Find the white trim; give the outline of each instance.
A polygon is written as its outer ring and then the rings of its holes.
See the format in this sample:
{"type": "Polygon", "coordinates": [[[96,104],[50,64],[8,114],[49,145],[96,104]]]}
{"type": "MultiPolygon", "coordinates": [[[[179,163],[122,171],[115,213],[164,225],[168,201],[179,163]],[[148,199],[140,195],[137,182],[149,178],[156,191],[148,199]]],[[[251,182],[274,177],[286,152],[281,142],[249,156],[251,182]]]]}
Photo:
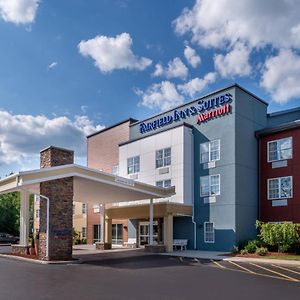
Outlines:
{"type": "Polygon", "coordinates": [[[208,243],[210,244],[215,243],[215,224],[214,222],[206,221],[208,222],[204,222],[204,228],[203,226],[204,230],[204,243],[208,243]],[[207,241],[206,238],[206,224],[213,224],[213,241],[207,241]]]}
{"type": "Polygon", "coordinates": [[[221,158],[221,150],[220,139],[216,139],[214,140],[208,141],[200,144],[199,147],[200,159],[200,163],[203,164],[213,162],[219,161],[221,158]],[[211,157],[211,143],[218,141],[216,142],[218,142],[219,154],[219,158],[217,159],[212,160],[211,157]],[[203,144],[208,144],[208,161],[204,162],[202,160],[201,145],[205,145],[203,144]]]}
{"type": "Polygon", "coordinates": [[[219,196],[221,193],[221,178],[220,174],[210,174],[212,175],[200,176],[200,197],[206,197],[219,196]],[[219,178],[219,190],[218,194],[213,194],[212,196],[211,191],[211,176],[218,176],[219,178]],[[201,178],[204,178],[207,177],[209,178],[209,195],[203,195],[201,189],[201,178]]]}
{"type": "MultiPolygon", "coordinates": [[[[293,138],[292,136],[288,136],[288,137],[283,138],[270,141],[267,142],[267,161],[268,163],[273,162],[279,161],[292,159],[293,157],[293,138]],[[283,159],[271,160],[269,158],[269,144],[271,143],[280,141],[281,140],[288,139],[290,138],[292,143],[291,152],[291,156],[292,157],[283,159]]],[[[276,151],[278,151],[277,148],[276,151]]]]}
{"type": "Polygon", "coordinates": [[[293,198],[293,176],[281,176],[283,177],[269,178],[267,180],[267,196],[268,200],[272,200],[285,199],[289,199],[293,198]],[[281,179],[284,178],[291,178],[291,196],[285,197],[280,197],[280,189],[281,179]],[[272,180],[279,180],[279,197],[271,198],[270,199],[269,190],[269,182],[272,180]]]}

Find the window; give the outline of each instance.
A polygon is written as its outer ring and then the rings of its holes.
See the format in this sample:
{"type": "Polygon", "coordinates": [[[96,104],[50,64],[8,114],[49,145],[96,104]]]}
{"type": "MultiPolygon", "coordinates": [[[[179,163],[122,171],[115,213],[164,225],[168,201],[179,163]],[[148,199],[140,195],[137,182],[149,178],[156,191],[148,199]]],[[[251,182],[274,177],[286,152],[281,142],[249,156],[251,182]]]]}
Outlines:
{"type": "Polygon", "coordinates": [[[169,179],[165,180],[157,181],[156,184],[157,187],[165,187],[163,188],[171,187],[171,179],[169,179]]]}
{"type": "Polygon", "coordinates": [[[82,214],[86,214],[87,212],[87,204],[86,203],[82,203],[82,214]]]}
{"type": "Polygon", "coordinates": [[[95,204],[94,203],[93,208],[94,213],[100,213],[100,208],[99,204],[95,204]]]}
{"type": "Polygon", "coordinates": [[[86,238],[86,227],[82,227],[82,238],[86,238]]]}
{"type": "Polygon", "coordinates": [[[139,156],[135,156],[135,157],[128,158],[127,161],[127,173],[130,174],[138,173],[140,170],[140,158],[139,156]]]}
{"type": "Polygon", "coordinates": [[[40,209],[36,209],[35,214],[35,216],[37,219],[40,218],[40,209]]]}
{"type": "Polygon", "coordinates": [[[73,215],[75,215],[75,205],[73,203],[73,215]]]}
{"type": "Polygon", "coordinates": [[[206,197],[211,196],[220,195],[220,175],[218,174],[219,175],[215,175],[205,176],[200,178],[200,196],[202,197],[206,197]]]}
{"type": "Polygon", "coordinates": [[[282,139],[268,142],[268,162],[271,162],[281,160],[291,159],[292,157],[292,137],[282,139]]]}
{"type": "Polygon", "coordinates": [[[273,199],[288,198],[292,198],[292,176],[287,176],[289,177],[284,177],[278,178],[268,179],[268,199],[273,199]]]}
{"type": "Polygon", "coordinates": [[[215,140],[213,141],[212,141],[200,144],[200,162],[203,163],[208,163],[208,162],[220,160],[220,140],[215,140]]]}
{"type": "Polygon", "coordinates": [[[207,243],[214,243],[215,241],[215,234],[214,223],[212,222],[204,222],[204,242],[207,243]]]}
{"type": "Polygon", "coordinates": [[[112,166],[112,174],[115,175],[119,175],[119,165],[116,165],[112,166]]]}
{"type": "Polygon", "coordinates": [[[167,166],[171,165],[171,147],[159,150],[156,151],[156,168],[164,167],[167,166]]]}

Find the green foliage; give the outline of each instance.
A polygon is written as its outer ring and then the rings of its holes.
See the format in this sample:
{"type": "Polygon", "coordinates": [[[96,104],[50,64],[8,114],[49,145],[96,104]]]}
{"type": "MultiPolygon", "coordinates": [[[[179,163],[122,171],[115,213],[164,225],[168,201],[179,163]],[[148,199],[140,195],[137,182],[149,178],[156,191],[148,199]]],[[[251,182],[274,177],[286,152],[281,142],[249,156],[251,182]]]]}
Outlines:
{"type": "Polygon", "coordinates": [[[289,250],[291,246],[299,241],[299,233],[298,235],[299,224],[295,224],[286,222],[282,223],[275,224],[269,223],[265,223],[257,221],[256,226],[260,231],[260,238],[268,245],[273,246],[277,246],[279,252],[285,252],[289,250]]]}
{"type": "Polygon", "coordinates": [[[239,252],[243,255],[248,254],[248,251],[245,249],[243,249],[239,252]]]}
{"type": "Polygon", "coordinates": [[[239,250],[238,246],[233,246],[231,253],[234,254],[239,254],[239,250]]]}
{"type": "Polygon", "coordinates": [[[268,253],[268,249],[264,247],[260,247],[256,249],[256,254],[260,255],[261,256],[266,256],[268,253]]]}
{"type": "Polygon", "coordinates": [[[20,198],[19,193],[14,192],[16,193],[12,193],[1,195],[0,196],[0,232],[4,232],[17,236],[19,235],[19,229],[20,207],[20,198]]]}
{"type": "Polygon", "coordinates": [[[80,244],[81,240],[80,237],[80,233],[77,231],[76,230],[74,227],[73,229],[72,235],[73,239],[73,245],[77,245],[80,244]]]}
{"type": "Polygon", "coordinates": [[[257,240],[250,240],[244,248],[245,251],[246,249],[247,253],[255,253],[257,248],[258,242],[257,240]]]}

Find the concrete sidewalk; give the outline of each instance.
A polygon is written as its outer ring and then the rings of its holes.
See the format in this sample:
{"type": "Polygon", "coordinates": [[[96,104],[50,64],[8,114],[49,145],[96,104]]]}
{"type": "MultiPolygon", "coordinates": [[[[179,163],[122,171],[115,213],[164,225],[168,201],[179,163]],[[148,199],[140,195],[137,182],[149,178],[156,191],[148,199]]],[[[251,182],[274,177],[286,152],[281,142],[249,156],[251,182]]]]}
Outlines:
{"type": "Polygon", "coordinates": [[[222,260],[224,259],[224,255],[229,254],[225,252],[208,251],[192,250],[185,250],[183,251],[174,251],[170,253],[161,253],[161,255],[174,256],[179,257],[194,258],[203,259],[222,260]]]}

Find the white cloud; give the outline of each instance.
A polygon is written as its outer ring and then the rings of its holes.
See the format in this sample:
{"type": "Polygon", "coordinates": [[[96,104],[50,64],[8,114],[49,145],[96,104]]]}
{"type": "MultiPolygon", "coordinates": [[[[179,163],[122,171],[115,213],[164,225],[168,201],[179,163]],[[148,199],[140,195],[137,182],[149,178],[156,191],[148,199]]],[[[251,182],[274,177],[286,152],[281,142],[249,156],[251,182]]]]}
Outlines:
{"type": "Polygon", "coordinates": [[[192,48],[190,46],[186,46],[184,50],[184,53],[185,57],[189,63],[193,68],[195,68],[200,65],[201,61],[201,59],[199,55],[197,55],[196,51],[192,48]]]}
{"type": "Polygon", "coordinates": [[[86,41],[82,40],[78,45],[79,51],[83,56],[90,56],[95,62],[95,66],[99,68],[102,73],[110,72],[117,69],[143,70],[149,66],[153,62],[149,59],[144,57],[139,57],[134,54],[131,49],[132,45],[132,39],[128,33],[123,33],[115,37],[101,36],[97,36],[94,38],[86,41]]]}
{"type": "Polygon", "coordinates": [[[38,154],[40,150],[50,145],[59,146],[75,150],[75,155],[80,156],[85,156],[86,141],[85,136],[91,133],[104,128],[104,126],[98,125],[94,125],[92,121],[86,116],[77,116],[72,120],[64,116],[61,117],[49,118],[43,115],[34,116],[32,115],[15,115],[9,112],[2,110],[0,113],[0,165],[12,163],[25,164],[38,154]]]}
{"type": "Polygon", "coordinates": [[[232,50],[225,55],[219,54],[214,57],[214,61],[215,67],[222,77],[226,77],[243,76],[249,75],[251,72],[251,67],[249,63],[249,59],[250,51],[246,46],[240,43],[237,43],[232,50]]]}
{"type": "Polygon", "coordinates": [[[267,90],[272,96],[275,101],[279,103],[283,104],[287,102],[291,99],[296,97],[300,97],[300,56],[296,54],[290,50],[281,50],[277,56],[270,57],[266,60],[263,71],[261,81],[261,86],[267,90]]]}
{"type": "Polygon", "coordinates": [[[185,8],[179,17],[174,21],[175,31],[181,35],[190,33],[193,41],[205,47],[215,47],[219,48],[225,45],[232,45],[239,41],[253,47],[258,47],[268,45],[278,48],[285,47],[300,47],[300,21],[299,17],[300,5],[300,1],[296,0],[263,0],[246,0],[242,1],[230,0],[197,0],[193,8],[189,9],[185,8]]]}
{"type": "Polygon", "coordinates": [[[157,83],[150,86],[146,91],[136,90],[137,95],[139,95],[142,99],[140,104],[151,109],[155,109],[159,108],[162,111],[167,110],[178,105],[182,104],[184,100],[183,96],[179,94],[174,84],[168,81],[162,81],[161,83],[157,83]]]}
{"type": "Polygon", "coordinates": [[[52,63],[48,65],[48,69],[50,69],[55,68],[58,64],[58,62],[52,62],[52,63]]]}
{"type": "Polygon", "coordinates": [[[36,12],[40,2],[40,0],[0,0],[0,14],[3,20],[7,22],[11,22],[17,24],[24,24],[31,23],[35,20],[36,12]]]}
{"type": "Polygon", "coordinates": [[[210,72],[203,77],[205,78],[199,78],[197,77],[184,84],[180,85],[178,85],[178,90],[187,95],[191,97],[193,97],[198,93],[202,91],[210,84],[216,81],[216,73],[212,72],[210,72]]]}
{"type": "Polygon", "coordinates": [[[164,68],[161,64],[156,64],[154,73],[151,75],[156,76],[164,76],[168,78],[179,78],[184,79],[186,78],[188,74],[188,70],[184,63],[182,62],[180,58],[176,57],[171,61],[169,61],[168,66],[164,68]]]}

